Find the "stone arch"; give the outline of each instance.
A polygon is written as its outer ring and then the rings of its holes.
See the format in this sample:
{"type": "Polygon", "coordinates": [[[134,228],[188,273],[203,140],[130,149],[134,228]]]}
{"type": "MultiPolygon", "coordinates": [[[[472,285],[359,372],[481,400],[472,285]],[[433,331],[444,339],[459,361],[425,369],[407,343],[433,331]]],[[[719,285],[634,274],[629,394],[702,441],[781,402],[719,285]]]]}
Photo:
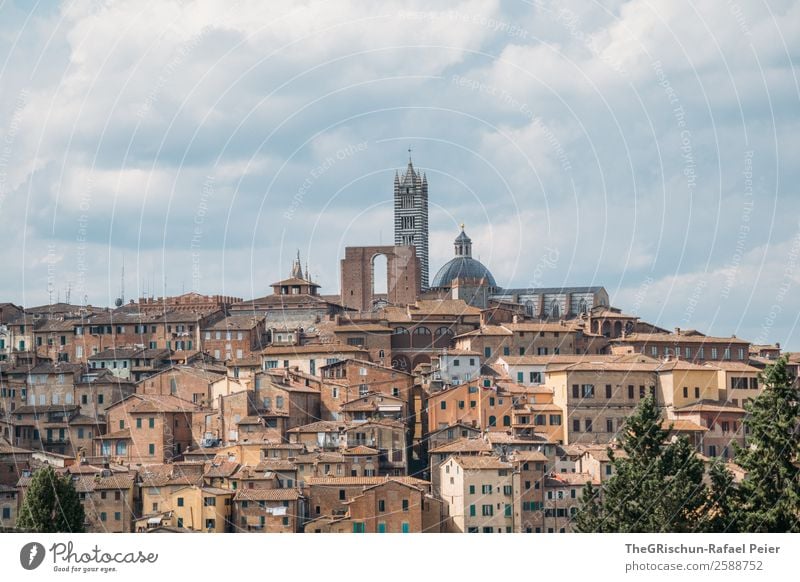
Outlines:
{"type": "Polygon", "coordinates": [[[421,263],[414,246],[365,246],[363,247],[346,247],[340,270],[342,303],[347,307],[363,312],[369,311],[375,299],[374,280],[374,260],[378,255],[387,257],[387,275],[386,300],[392,305],[405,305],[414,303],[418,299],[421,288],[421,263]]]}
{"type": "Polygon", "coordinates": [[[391,364],[393,369],[410,373],[412,369],[410,360],[407,356],[400,354],[396,354],[398,355],[393,355],[391,364]]]}
{"type": "Polygon", "coordinates": [[[370,259],[370,287],[373,298],[373,304],[380,299],[374,299],[376,296],[388,294],[389,278],[389,258],[385,252],[375,252],[370,259]]]}
{"type": "Polygon", "coordinates": [[[610,337],[611,329],[611,325],[609,321],[605,320],[604,319],[602,326],[602,335],[606,337],[610,337]]]}
{"type": "Polygon", "coordinates": [[[616,321],[614,325],[614,337],[620,337],[622,334],[622,322],[620,321],[616,321]]]}

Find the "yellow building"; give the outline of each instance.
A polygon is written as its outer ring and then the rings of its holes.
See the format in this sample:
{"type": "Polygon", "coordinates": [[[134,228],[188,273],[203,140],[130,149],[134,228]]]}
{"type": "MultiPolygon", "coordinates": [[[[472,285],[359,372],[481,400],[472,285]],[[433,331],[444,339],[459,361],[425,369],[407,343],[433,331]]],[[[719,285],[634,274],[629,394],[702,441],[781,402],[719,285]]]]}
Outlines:
{"type": "Polygon", "coordinates": [[[672,360],[662,363],[658,368],[658,393],[657,402],[669,410],[683,408],[691,404],[703,401],[717,401],[719,397],[719,373],[717,367],[694,364],[683,360],[672,360]]]}

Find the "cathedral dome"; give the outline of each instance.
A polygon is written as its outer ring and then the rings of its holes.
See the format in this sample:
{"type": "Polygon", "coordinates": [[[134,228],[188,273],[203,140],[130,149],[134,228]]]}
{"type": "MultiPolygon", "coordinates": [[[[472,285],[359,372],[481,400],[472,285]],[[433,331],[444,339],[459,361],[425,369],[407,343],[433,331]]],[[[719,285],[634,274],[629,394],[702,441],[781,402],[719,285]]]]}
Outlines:
{"type": "Polygon", "coordinates": [[[436,288],[450,288],[455,279],[469,279],[476,280],[485,278],[488,282],[489,287],[497,287],[496,282],[493,276],[486,266],[471,256],[471,239],[465,234],[463,224],[461,232],[454,242],[455,250],[455,257],[440,268],[433,280],[431,287],[436,288]]]}

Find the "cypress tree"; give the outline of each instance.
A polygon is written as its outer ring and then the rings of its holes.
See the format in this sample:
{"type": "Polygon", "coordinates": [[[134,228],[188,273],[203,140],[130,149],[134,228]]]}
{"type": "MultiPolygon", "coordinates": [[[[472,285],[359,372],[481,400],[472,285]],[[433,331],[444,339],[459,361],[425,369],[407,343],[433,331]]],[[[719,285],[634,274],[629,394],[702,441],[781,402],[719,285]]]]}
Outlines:
{"type": "Polygon", "coordinates": [[[73,483],[68,476],[59,476],[52,467],[48,466],[35,472],[32,478],[19,513],[17,527],[23,530],[39,533],[81,533],[85,531],[84,526],[85,513],[73,483]]]}
{"type": "Polygon", "coordinates": [[[746,432],[746,447],[736,447],[736,461],[747,473],[739,486],[740,502],[739,512],[742,530],[748,532],[768,532],[779,533],[800,531],[800,470],[797,465],[800,451],[800,432],[797,427],[800,420],[800,405],[793,379],[787,371],[785,358],[780,358],[775,364],[766,368],[760,377],[765,389],[755,400],[744,405],[748,415],[744,421],[746,432]]]}
{"type": "Polygon", "coordinates": [[[703,483],[703,465],[685,438],[680,438],[670,443],[666,442],[670,430],[662,428],[662,416],[653,397],[649,396],[643,400],[626,423],[621,445],[626,455],[616,456],[611,448],[608,453],[615,470],[613,476],[606,481],[601,496],[590,486],[586,485],[576,521],[576,529],[583,532],[672,532],[693,531],[697,529],[701,508],[706,500],[706,489],[703,483]]]}

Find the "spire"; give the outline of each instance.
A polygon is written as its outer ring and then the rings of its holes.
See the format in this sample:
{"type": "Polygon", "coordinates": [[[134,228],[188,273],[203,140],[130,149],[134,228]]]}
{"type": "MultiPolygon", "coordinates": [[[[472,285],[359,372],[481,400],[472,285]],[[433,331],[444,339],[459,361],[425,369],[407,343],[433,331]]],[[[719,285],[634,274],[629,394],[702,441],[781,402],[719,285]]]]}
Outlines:
{"type": "Polygon", "coordinates": [[[302,268],[300,260],[300,252],[298,248],[297,252],[297,256],[293,264],[291,275],[292,278],[304,279],[302,268]]]}

